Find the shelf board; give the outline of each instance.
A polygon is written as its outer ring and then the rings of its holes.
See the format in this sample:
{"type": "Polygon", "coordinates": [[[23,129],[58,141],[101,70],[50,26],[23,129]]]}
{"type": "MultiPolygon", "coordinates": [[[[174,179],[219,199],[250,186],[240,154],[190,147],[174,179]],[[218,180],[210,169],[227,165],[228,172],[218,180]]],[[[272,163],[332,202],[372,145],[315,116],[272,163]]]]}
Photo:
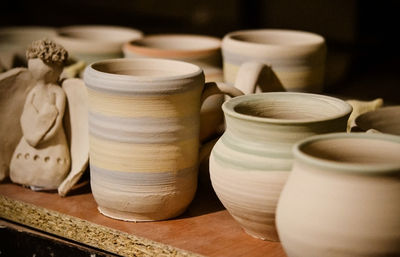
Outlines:
{"type": "Polygon", "coordinates": [[[116,220],[103,216],[97,211],[97,207],[88,185],[76,190],[72,195],[62,198],[55,193],[43,192],[35,192],[12,183],[2,183],[0,187],[0,217],[52,234],[106,251],[124,256],[147,256],[151,255],[164,256],[229,256],[234,257],[245,256],[286,257],[280,243],[259,240],[247,235],[223,207],[214,194],[210,186],[200,186],[195,198],[192,203],[184,214],[176,218],[164,221],[150,222],[127,222],[116,220]]]}

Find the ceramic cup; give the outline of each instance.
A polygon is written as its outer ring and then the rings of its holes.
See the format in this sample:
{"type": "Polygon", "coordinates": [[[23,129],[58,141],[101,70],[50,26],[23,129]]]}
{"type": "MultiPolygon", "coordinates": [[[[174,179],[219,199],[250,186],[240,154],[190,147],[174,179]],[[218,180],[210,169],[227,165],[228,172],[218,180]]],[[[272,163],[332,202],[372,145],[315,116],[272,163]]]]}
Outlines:
{"type": "Polygon", "coordinates": [[[26,60],[25,53],[27,48],[33,41],[45,38],[53,39],[56,34],[55,29],[48,27],[26,26],[22,26],[20,27],[8,27],[0,28],[0,68],[2,65],[6,69],[12,69],[16,57],[18,59],[16,64],[19,65],[23,64],[26,65],[26,60]]]}
{"type": "Polygon", "coordinates": [[[277,225],[280,238],[284,249],[289,257],[337,257],[367,257],[400,256],[400,137],[391,135],[360,133],[338,133],[326,135],[311,137],[299,143],[293,148],[295,159],[291,174],[280,198],[277,211],[277,225]]]}
{"type": "Polygon", "coordinates": [[[308,32],[289,30],[265,29],[253,30],[238,31],[227,34],[223,39],[222,43],[223,65],[225,82],[239,88],[246,94],[250,93],[282,90],[287,91],[312,92],[316,93],[321,92],[323,85],[326,50],[325,40],[322,36],[308,32]],[[247,76],[236,77],[242,72],[246,72],[247,76]],[[254,81],[258,81],[258,86],[253,88],[254,81]]]}
{"type": "Polygon", "coordinates": [[[77,60],[84,61],[89,64],[95,61],[106,59],[117,58],[122,57],[122,45],[125,43],[142,37],[142,32],[138,30],[129,28],[113,26],[87,25],[78,25],[76,26],[71,26],[59,28],[55,37],[55,41],[65,47],[69,53],[71,57],[77,60]]]}
{"type": "Polygon", "coordinates": [[[147,59],[115,59],[96,62],[87,67],[83,78],[88,89],[89,107],[90,163],[92,192],[101,212],[105,215],[117,219],[135,221],[160,220],[177,216],[185,210],[191,201],[196,191],[199,147],[199,122],[201,102],[209,95],[223,92],[233,96],[243,94],[236,88],[225,86],[221,83],[209,82],[205,84],[204,74],[201,68],[189,63],[171,60],[146,58],[147,59]]]}
{"type": "MultiPolygon", "coordinates": [[[[223,81],[220,46],[222,41],[218,38],[207,36],[198,35],[176,34],[161,34],[159,35],[149,35],[139,39],[126,43],[123,47],[124,56],[127,58],[136,58],[141,57],[174,59],[189,62],[198,65],[203,69],[205,76],[206,82],[211,81],[223,81]]],[[[208,98],[203,104],[201,108],[200,121],[200,140],[204,141],[212,137],[216,134],[219,127],[223,122],[223,114],[221,110],[221,106],[224,99],[222,95],[215,95],[208,98]]]]}
{"type": "Polygon", "coordinates": [[[389,106],[391,107],[386,107],[378,109],[374,111],[368,112],[361,115],[356,118],[355,123],[358,129],[361,129],[362,131],[371,132],[386,133],[396,135],[400,135],[400,106],[389,106]]]}
{"type": "Polygon", "coordinates": [[[210,174],[212,185],[220,200],[235,220],[239,222],[246,232],[255,237],[267,240],[279,241],[275,225],[275,211],[280,194],[289,174],[293,163],[292,146],[299,140],[318,134],[346,131],[347,120],[352,109],[350,105],[340,99],[316,94],[285,92],[275,92],[247,95],[233,98],[224,103],[222,107],[224,112],[227,128],[225,132],[213,148],[210,158],[210,174]]]}

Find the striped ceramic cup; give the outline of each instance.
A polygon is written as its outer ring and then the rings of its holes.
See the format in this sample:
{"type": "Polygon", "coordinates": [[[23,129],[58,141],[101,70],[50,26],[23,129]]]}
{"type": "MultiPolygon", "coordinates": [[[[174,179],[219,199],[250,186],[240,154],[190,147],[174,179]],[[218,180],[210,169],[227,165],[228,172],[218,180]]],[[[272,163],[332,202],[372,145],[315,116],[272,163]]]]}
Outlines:
{"type": "Polygon", "coordinates": [[[160,220],[180,215],[187,207],[195,194],[197,181],[199,138],[199,122],[201,102],[210,94],[224,92],[232,96],[242,94],[237,89],[212,82],[206,83],[202,69],[195,65],[179,61],[160,59],[114,59],[96,62],[87,67],[84,74],[84,80],[88,90],[89,107],[90,161],[92,191],[101,213],[112,218],[135,221],[160,220]]]}
{"type": "MultiPolygon", "coordinates": [[[[188,62],[197,65],[203,69],[206,81],[223,81],[222,60],[220,48],[221,44],[221,39],[209,36],[186,34],[161,34],[157,35],[148,35],[140,39],[139,38],[123,45],[123,50],[125,58],[164,58],[178,60],[188,62]]],[[[222,95],[214,95],[205,101],[201,108],[200,115],[200,140],[203,142],[215,136],[218,132],[218,128],[223,122],[223,114],[221,108],[224,98],[222,95]]]]}
{"type": "Polygon", "coordinates": [[[225,83],[226,82],[242,90],[245,94],[257,92],[280,91],[315,92],[321,92],[323,85],[324,73],[326,50],[325,41],[322,36],[308,32],[288,30],[266,29],[254,30],[238,31],[227,34],[222,41],[223,67],[225,83]],[[259,85],[256,87],[252,86],[255,84],[259,85]],[[246,76],[241,75],[243,72],[246,76]]]}

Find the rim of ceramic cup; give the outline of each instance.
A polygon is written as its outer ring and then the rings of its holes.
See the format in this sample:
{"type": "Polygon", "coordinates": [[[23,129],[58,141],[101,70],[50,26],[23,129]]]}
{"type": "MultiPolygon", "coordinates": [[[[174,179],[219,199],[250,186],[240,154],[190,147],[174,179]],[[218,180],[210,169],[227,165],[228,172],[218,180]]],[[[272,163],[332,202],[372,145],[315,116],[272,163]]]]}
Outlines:
{"type": "MultiPolygon", "coordinates": [[[[240,50],[242,54],[252,55],[253,54],[258,56],[268,49],[268,50],[277,51],[281,50],[284,51],[289,48],[303,48],[306,53],[308,48],[320,47],[325,44],[325,39],[321,35],[311,32],[296,30],[274,29],[258,29],[254,30],[242,30],[229,33],[222,39],[222,50],[230,49],[229,52],[233,49],[240,50]]],[[[302,54],[301,50],[298,54],[298,55],[302,54]]]]}
{"type": "Polygon", "coordinates": [[[175,80],[183,80],[195,77],[203,74],[204,78],[203,70],[199,66],[186,62],[174,60],[154,58],[135,58],[133,59],[123,58],[111,59],[95,62],[87,66],[83,77],[87,87],[98,90],[99,89],[108,91],[124,93],[137,92],[153,92],[163,90],[177,90],[180,85],[175,85],[171,87],[160,88],[157,82],[163,82],[175,80]],[[152,75],[135,75],[134,72],[136,69],[137,73],[142,72],[147,69],[149,71],[159,72],[161,74],[156,76],[152,75]],[[129,87],[127,85],[135,85],[135,88],[129,87]],[[166,72],[171,72],[171,75],[165,75],[166,72]],[[154,83],[154,87],[150,85],[154,83]],[[142,84],[141,82],[147,82],[142,84]]]}
{"type": "MultiPolygon", "coordinates": [[[[241,119],[246,120],[266,123],[279,124],[296,124],[313,123],[336,119],[344,117],[348,115],[352,112],[352,108],[350,104],[340,99],[324,95],[308,93],[294,92],[270,92],[266,93],[262,93],[239,96],[232,98],[225,102],[222,106],[224,113],[230,116],[241,119]],[[282,102],[286,102],[285,111],[289,111],[295,113],[297,113],[299,109],[299,105],[294,105],[290,98],[302,98],[305,102],[313,100],[319,103],[325,107],[329,107],[334,114],[318,113],[319,117],[307,118],[309,117],[292,119],[290,118],[280,118],[268,117],[266,112],[263,116],[249,114],[239,111],[239,108],[251,107],[255,104],[254,100],[258,100],[266,104],[274,102],[275,104],[279,99],[282,102]]],[[[319,111],[318,106],[312,105],[308,105],[304,107],[310,108],[310,111],[314,110],[319,111]]],[[[270,111],[273,110],[277,110],[277,106],[273,108],[269,106],[270,111]]]]}
{"type": "Polygon", "coordinates": [[[74,26],[68,26],[57,29],[55,39],[58,43],[63,44],[69,49],[66,50],[77,51],[79,52],[83,50],[91,52],[105,52],[109,49],[102,49],[102,47],[114,47],[120,51],[123,43],[142,37],[143,33],[139,30],[133,28],[107,25],[76,25],[74,26]]]}
{"type": "Polygon", "coordinates": [[[373,111],[367,112],[360,115],[355,119],[355,123],[357,127],[361,128],[362,130],[366,131],[370,129],[375,129],[380,132],[397,135],[400,135],[400,130],[396,133],[391,132],[391,130],[384,129],[385,125],[392,124],[396,122],[400,125],[400,120],[397,115],[400,111],[400,105],[395,105],[397,106],[389,106],[377,109],[373,111]],[[393,115],[393,119],[380,120],[376,120],[376,119],[381,117],[385,113],[391,114],[393,115]]]}
{"type": "Polygon", "coordinates": [[[209,55],[219,51],[221,46],[221,39],[214,37],[204,35],[184,34],[157,34],[153,35],[149,35],[139,39],[134,40],[124,44],[123,49],[126,51],[153,57],[169,58],[172,57],[191,57],[209,55]]]}
{"type": "MultiPolygon", "coordinates": [[[[293,148],[293,152],[295,160],[299,160],[322,168],[326,168],[343,172],[352,172],[364,174],[377,174],[400,173],[400,150],[397,152],[399,155],[396,162],[390,163],[373,163],[372,155],[376,155],[377,151],[375,149],[379,148],[379,144],[390,143],[400,149],[400,136],[385,134],[357,133],[332,133],[321,135],[313,136],[296,143],[293,148]],[[350,142],[356,139],[364,140],[370,147],[364,145],[362,149],[367,149],[368,150],[363,157],[366,161],[362,163],[355,161],[341,161],[335,160],[335,156],[323,158],[321,157],[317,157],[311,153],[305,151],[304,148],[309,147],[316,142],[320,143],[326,140],[326,143],[331,145],[333,140],[344,140],[350,142]]],[[[324,149],[318,149],[318,144],[314,150],[320,152],[324,149]]],[[[344,148],[339,152],[343,155],[345,153],[346,149],[344,148]]],[[[325,149],[323,154],[329,154],[326,149],[325,149]]]]}

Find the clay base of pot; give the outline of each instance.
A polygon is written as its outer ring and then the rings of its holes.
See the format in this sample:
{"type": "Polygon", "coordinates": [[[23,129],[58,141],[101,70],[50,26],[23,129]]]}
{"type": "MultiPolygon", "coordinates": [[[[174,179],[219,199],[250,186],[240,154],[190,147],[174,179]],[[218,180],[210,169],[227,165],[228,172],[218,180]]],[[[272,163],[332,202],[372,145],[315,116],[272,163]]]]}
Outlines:
{"type": "Polygon", "coordinates": [[[135,222],[145,222],[163,220],[171,218],[173,218],[180,215],[186,211],[186,208],[178,212],[174,215],[168,218],[160,218],[160,214],[139,214],[137,213],[120,211],[105,207],[102,207],[98,206],[98,211],[103,215],[110,218],[124,221],[135,222]]]}

